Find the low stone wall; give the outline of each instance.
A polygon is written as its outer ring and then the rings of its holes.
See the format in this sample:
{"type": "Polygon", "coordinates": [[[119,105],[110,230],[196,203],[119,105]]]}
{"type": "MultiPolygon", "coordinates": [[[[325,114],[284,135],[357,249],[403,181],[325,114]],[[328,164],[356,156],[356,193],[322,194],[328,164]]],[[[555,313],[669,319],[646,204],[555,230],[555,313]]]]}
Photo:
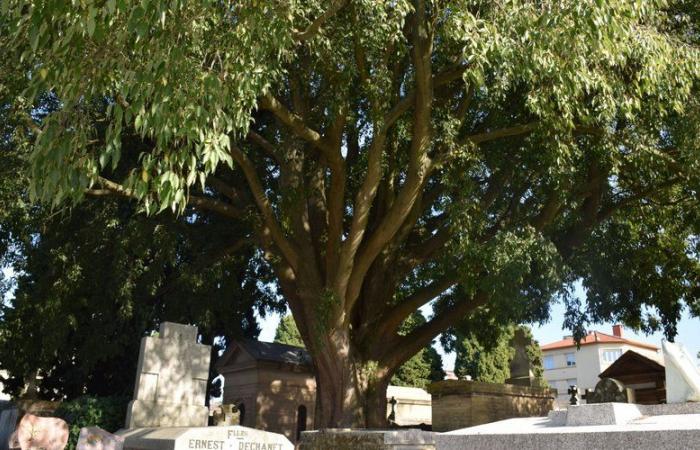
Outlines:
{"type": "Polygon", "coordinates": [[[339,429],[325,429],[325,430],[302,432],[301,441],[298,445],[298,450],[327,450],[332,449],[343,450],[347,449],[358,450],[436,450],[435,433],[417,430],[361,430],[339,429]]]}
{"type": "Polygon", "coordinates": [[[449,431],[516,417],[546,416],[549,411],[553,409],[557,393],[554,389],[519,386],[461,380],[447,380],[430,384],[427,389],[432,396],[432,430],[439,432],[449,431]]]}

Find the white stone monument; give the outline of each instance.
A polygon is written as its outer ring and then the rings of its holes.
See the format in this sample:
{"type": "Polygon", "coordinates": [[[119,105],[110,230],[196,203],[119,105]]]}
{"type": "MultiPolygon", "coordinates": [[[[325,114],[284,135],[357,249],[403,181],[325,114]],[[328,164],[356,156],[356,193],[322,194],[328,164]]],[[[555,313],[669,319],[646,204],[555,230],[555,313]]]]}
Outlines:
{"type": "Polygon", "coordinates": [[[696,402],[700,401],[700,371],[695,365],[693,359],[682,345],[664,341],[662,344],[664,356],[666,383],[666,393],[667,403],[671,403],[696,402]]]}
{"type": "Polygon", "coordinates": [[[197,327],[167,322],[160,325],[160,335],[142,338],[137,368],[134,396],[127,409],[126,428],[154,427],[197,427],[206,426],[208,421],[208,408],[204,406],[210,365],[210,346],[197,344],[197,327]]]}
{"type": "Polygon", "coordinates": [[[185,428],[180,427],[168,428],[148,428],[132,430],[123,430],[117,433],[124,439],[124,450],[294,450],[294,445],[283,435],[240,426],[224,426],[222,427],[207,427],[185,428]]]}

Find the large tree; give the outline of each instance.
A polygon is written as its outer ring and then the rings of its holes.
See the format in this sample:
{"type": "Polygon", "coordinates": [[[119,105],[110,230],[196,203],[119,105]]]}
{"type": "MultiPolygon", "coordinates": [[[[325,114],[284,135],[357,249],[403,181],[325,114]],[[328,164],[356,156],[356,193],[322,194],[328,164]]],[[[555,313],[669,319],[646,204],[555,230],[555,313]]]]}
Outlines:
{"type": "Polygon", "coordinates": [[[400,0],[388,2],[353,0],[198,2],[173,0],[81,2],[7,0],[3,4],[0,40],[8,72],[1,75],[20,86],[8,100],[14,114],[25,116],[26,131],[15,136],[33,143],[34,195],[55,204],[108,193],[137,200],[150,213],[167,209],[186,214],[204,210],[245,226],[272,267],[314,363],[318,385],[316,426],[384,425],[385,389],[395,370],[447,328],[476,313],[520,321],[547,317],[549,300],[582,278],[589,294],[585,305],[567,296],[567,324],[580,334],[586,320],[619,319],[641,328],[664,327],[670,337],[684,303],[700,311],[698,280],[698,76],[697,16],[692,1],[570,0],[400,0]],[[408,334],[398,333],[403,322],[421,306],[437,298],[434,316],[408,334]],[[120,136],[135,129],[144,145],[137,160],[121,158],[128,145],[120,136]],[[61,107],[44,118],[36,106],[38,95],[51,95],[61,107]]]}

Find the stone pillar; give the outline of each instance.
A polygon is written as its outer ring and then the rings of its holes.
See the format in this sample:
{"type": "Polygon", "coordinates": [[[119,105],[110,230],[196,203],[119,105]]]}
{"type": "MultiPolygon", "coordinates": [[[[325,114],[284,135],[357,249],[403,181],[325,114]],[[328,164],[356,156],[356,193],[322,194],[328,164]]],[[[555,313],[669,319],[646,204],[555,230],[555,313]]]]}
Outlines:
{"type": "Polygon", "coordinates": [[[159,336],[146,337],[142,338],[137,368],[134,396],[127,409],[126,428],[155,427],[189,427],[206,426],[208,421],[208,409],[205,405],[210,359],[210,346],[197,344],[197,327],[165,322],[160,325],[159,336]]]}

